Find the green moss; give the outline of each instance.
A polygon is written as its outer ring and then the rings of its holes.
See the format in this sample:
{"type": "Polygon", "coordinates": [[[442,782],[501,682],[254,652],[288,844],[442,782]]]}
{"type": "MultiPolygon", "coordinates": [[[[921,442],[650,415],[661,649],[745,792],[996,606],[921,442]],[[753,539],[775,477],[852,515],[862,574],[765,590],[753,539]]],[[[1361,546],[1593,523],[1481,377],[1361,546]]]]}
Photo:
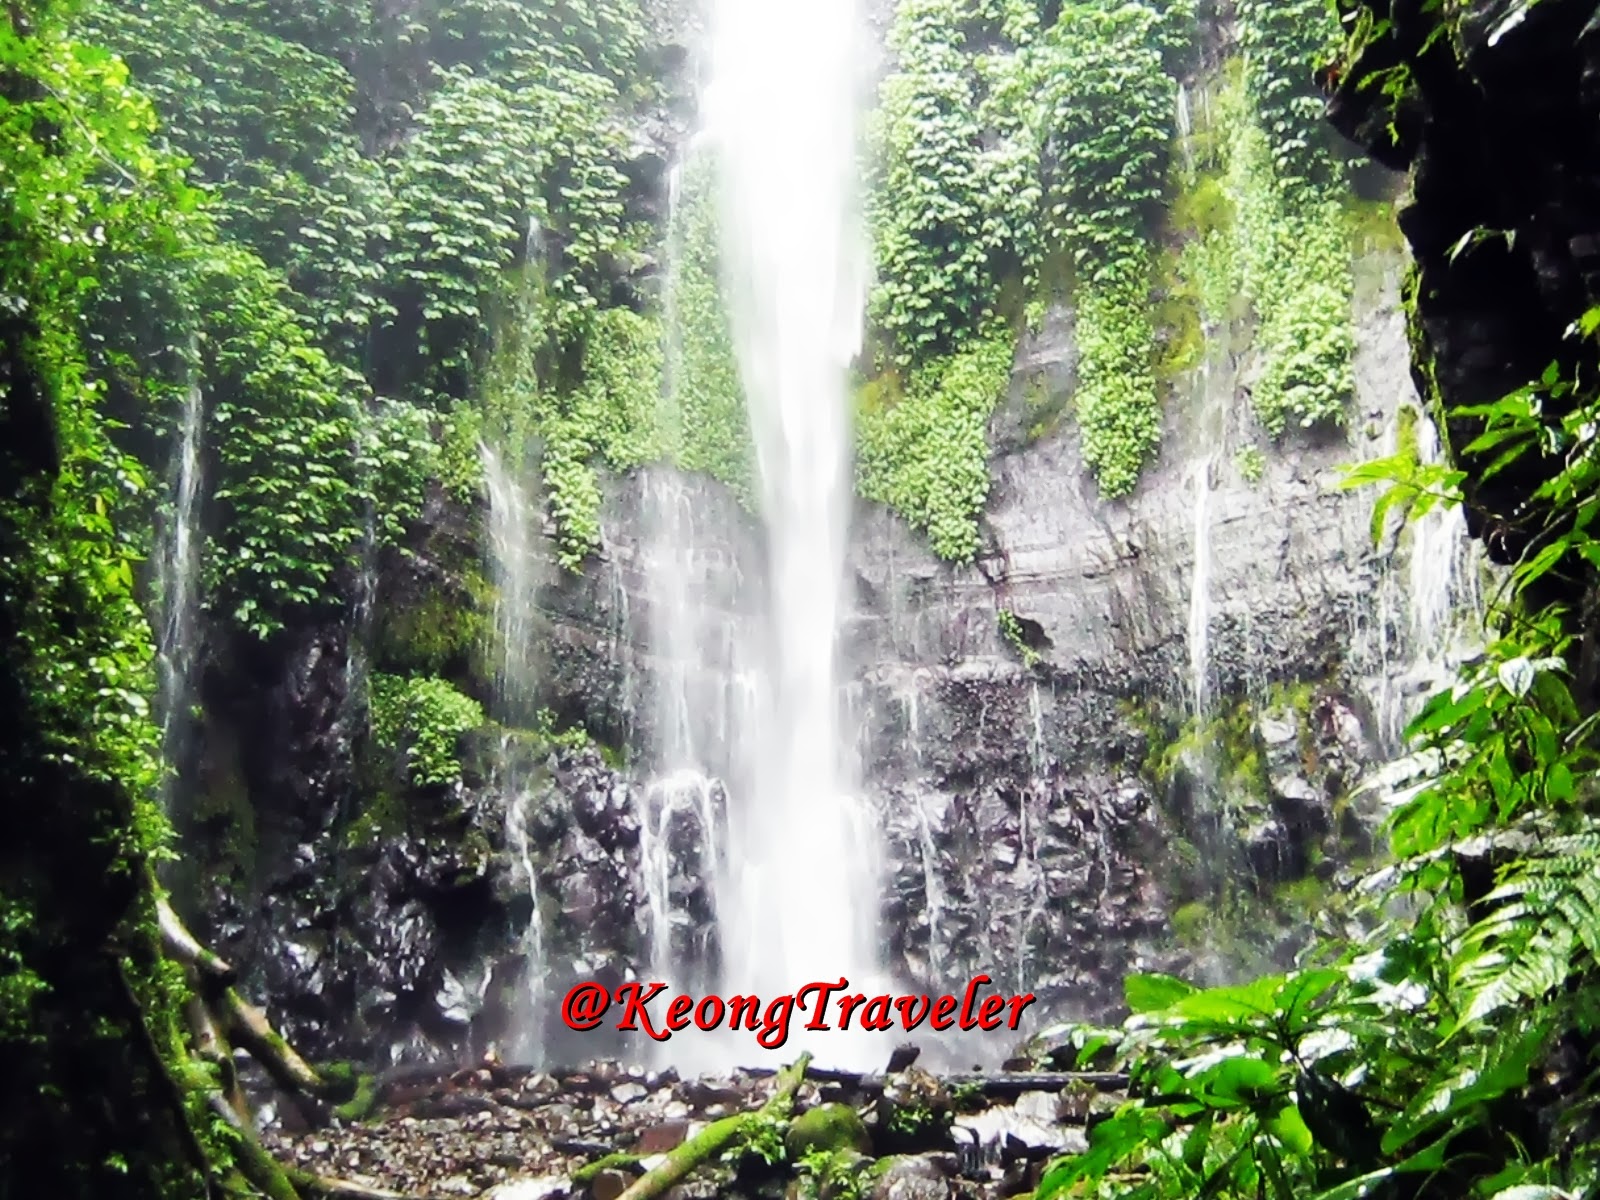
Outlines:
{"type": "Polygon", "coordinates": [[[1280,884],[1274,889],[1273,898],[1276,907],[1288,915],[1297,916],[1304,920],[1308,920],[1324,909],[1329,898],[1329,886],[1314,875],[1308,875],[1302,879],[1289,881],[1280,884]]]}
{"type": "Polygon", "coordinates": [[[213,727],[201,771],[201,784],[195,794],[189,819],[202,844],[208,848],[206,868],[237,885],[246,885],[255,875],[258,844],[255,811],[236,744],[224,729],[213,727]]]}
{"type": "Polygon", "coordinates": [[[1189,949],[1201,949],[1205,944],[1206,932],[1211,920],[1210,906],[1202,901],[1193,901],[1180,907],[1172,914],[1171,921],[1174,936],[1179,943],[1189,949]]]}
{"type": "Polygon", "coordinates": [[[1161,350],[1155,370],[1158,381],[1168,387],[1182,374],[1199,366],[1206,353],[1206,340],[1202,317],[1202,303],[1199,291],[1192,281],[1182,276],[1181,255],[1169,252],[1163,256],[1160,269],[1163,282],[1155,312],[1155,325],[1161,350]]]}
{"type": "Polygon", "coordinates": [[[1401,406],[1396,415],[1396,453],[1403,456],[1413,464],[1418,461],[1419,449],[1417,434],[1417,425],[1421,415],[1415,407],[1407,404],[1401,406]]]}
{"type": "Polygon", "coordinates": [[[458,578],[459,587],[429,587],[413,604],[389,604],[381,606],[375,637],[375,652],[379,665],[388,671],[460,676],[478,674],[482,649],[488,643],[488,613],[491,603],[489,586],[475,566],[464,570],[458,578]]]}
{"type": "Polygon", "coordinates": [[[346,829],[345,840],[351,848],[377,846],[403,835],[408,830],[408,813],[405,801],[390,784],[368,794],[361,809],[346,829]]]}
{"type": "Polygon", "coordinates": [[[798,1160],[810,1153],[818,1151],[829,1153],[848,1150],[864,1153],[870,1149],[871,1140],[859,1114],[849,1105],[838,1103],[818,1105],[794,1118],[785,1136],[785,1145],[791,1160],[798,1160]]]}
{"type": "Polygon", "coordinates": [[[334,1115],[346,1123],[360,1122],[368,1118],[376,1107],[378,1091],[378,1081],[375,1075],[359,1071],[350,1063],[337,1063],[321,1068],[320,1073],[326,1081],[340,1085],[342,1093],[348,1095],[348,1099],[334,1107],[334,1115]]]}
{"type": "Polygon", "coordinates": [[[1372,200],[1351,196],[1346,200],[1346,214],[1349,227],[1353,254],[1403,254],[1406,249],[1406,240],[1397,222],[1394,202],[1386,199],[1372,200]]]}
{"type": "Polygon", "coordinates": [[[638,1156],[627,1152],[613,1152],[572,1171],[571,1178],[573,1183],[583,1185],[589,1184],[601,1173],[611,1170],[625,1171],[637,1174],[641,1171],[638,1156]]]}
{"type": "Polygon", "coordinates": [[[1235,222],[1234,202],[1227,189],[1223,175],[1215,170],[1197,174],[1192,182],[1177,191],[1171,203],[1168,214],[1168,227],[1185,238],[1203,238],[1212,233],[1225,233],[1232,230],[1235,222]]]}

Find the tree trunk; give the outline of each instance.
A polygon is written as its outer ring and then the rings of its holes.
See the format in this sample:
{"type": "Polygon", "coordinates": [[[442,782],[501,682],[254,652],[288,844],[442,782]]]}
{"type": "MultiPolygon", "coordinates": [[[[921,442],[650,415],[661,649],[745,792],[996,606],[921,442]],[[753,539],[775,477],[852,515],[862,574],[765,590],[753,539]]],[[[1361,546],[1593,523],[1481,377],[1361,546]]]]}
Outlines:
{"type": "Polygon", "coordinates": [[[637,1180],[622,1193],[617,1200],[653,1200],[685,1178],[710,1158],[738,1141],[760,1121],[786,1121],[792,1109],[795,1094],[804,1077],[811,1055],[803,1053],[795,1064],[778,1073],[778,1090],[761,1108],[718,1120],[668,1154],[666,1160],[637,1180]]]}

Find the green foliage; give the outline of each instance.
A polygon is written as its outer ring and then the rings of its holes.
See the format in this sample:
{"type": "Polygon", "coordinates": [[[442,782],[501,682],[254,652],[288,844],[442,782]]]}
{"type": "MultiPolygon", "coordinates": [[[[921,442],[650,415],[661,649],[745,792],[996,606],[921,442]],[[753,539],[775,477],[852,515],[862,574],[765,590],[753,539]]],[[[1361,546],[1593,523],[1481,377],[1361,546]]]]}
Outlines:
{"type": "Polygon", "coordinates": [[[1322,103],[1312,86],[1311,67],[1330,51],[1338,31],[1321,0],[1296,0],[1289,4],[1254,2],[1239,5],[1239,29],[1245,56],[1243,87],[1248,110],[1232,109],[1230,178],[1238,213],[1240,289],[1258,316],[1257,346],[1263,365],[1251,395],[1262,425],[1276,437],[1292,424],[1303,427],[1340,420],[1353,386],[1352,283],[1342,164],[1334,157],[1321,119],[1322,103]]]}
{"type": "Polygon", "coordinates": [[[316,5],[291,13],[266,0],[154,0],[132,7],[99,0],[87,6],[84,28],[125,55],[161,110],[163,137],[193,161],[193,175],[211,188],[214,219],[186,223],[186,252],[177,263],[143,262],[128,275],[124,309],[107,315],[131,390],[157,394],[170,370],[148,370],[178,325],[198,335],[209,441],[222,467],[211,498],[224,509],[207,555],[210,607],[263,636],[329,595],[371,517],[381,540],[397,543],[434,475],[460,496],[475,493],[480,415],[463,403],[477,391],[498,315],[518,274],[538,279],[533,329],[518,331],[534,383],[514,403],[543,401],[549,430],[530,411],[520,421],[547,454],[568,560],[575,562],[594,538],[594,462],[632,465],[651,426],[641,394],[651,374],[589,378],[587,369],[617,367],[620,318],[597,314],[612,277],[637,265],[637,232],[625,227],[623,85],[632,86],[643,25],[636,1],[424,3],[404,20],[316,5]],[[364,87],[405,59],[420,69],[415,117],[375,152],[364,87]],[[399,401],[367,402],[374,390],[448,413],[441,426],[399,401]],[[633,406],[620,430],[615,406],[633,406]]]}
{"type": "Polygon", "coordinates": [[[1252,444],[1240,448],[1235,457],[1235,466],[1241,478],[1247,483],[1253,486],[1259,483],[1264,476],[1266,467],[1266,455],[1259,446],[1252,444]]]}
{"type": "Polygon", "coordinates": [[[583,343],[582,383],[566,393],[539,391],[530,405],[542,443],[541,465],[549,505],[559,529],[559,561],[574,569],[600,544],[600,493],[595,467],[600,461],[620,471],[639,465],[659,454],[656,420],[662,377],[661,329],[655,320],[621,307],[597,311],[588,321],[583,343]]]}
{"type": "Polygon", "coordinates": [[[904,0],[898,5],[889,40],[898,64],[883,84],[871,131],[873,151],[868,208],[880,280],[868,302],[872,321],[886,335],[893,360],[903,368],[955,350],[967,336],[977,334],[994,314],[998,279],[1017,272],[1034,255],[1040,188],[1037,171],[1038,148],[1025,105],[1028,85],[1019,44],[1030,40],[1037,21],[1027,5],[994,5],[971,0],[904,0]]]}
{"type": "MultiPolygon", "coordinates": [[[[1599,514],[1600,457],[1593,453],[1600,401],[1552,368],[1540,381],[1496,403],[1452,414],[1480,422],[1481,433],[1463,452],[1481,481],[1538,456],[1544,481],[1520,513],[1526,545],[1506,587],[1495,637],[1409,724],[1412,779],[1386,799],[1392,864],[1363,881],[1339,930],[1308,952],[1299,970],[1236,987],[1200,991],[1169,977],[1132,977],[1126,995],[1134,1014],[1115,1038],[1117,1055],[1131,1072],[1130,1101],[1091,1133],[1089,1150],[1050,1167],[1038,1196],[1120,1194],[1117,1181],[1137,1174],[1147,1195],[1347,1200],[1371,1194],[1431,1196],[1429,1181],[1448,1179],[1448,1194],[1507,1198],[1588,1194],[1598,1179],[1594,1148],[1583,1129],[1596,1104],[1588,1066],[1566,1064],[1557,1047],[1590,1037],[1600,1021],[1600,886],[1595,883],[1600,836],[1592,811],[1600,747],[1573,680],[1575,614],[1547,597],[1582,598],[1600,558],[1592,523],[1599,514]]],[[[1349,473],[1348,486],[1385,483],[1374,531],[1382,534],[1388,513],[1459,503],[1463,472],[1420,462],[1404,449],[1349,473]]],[[[1598,310],[1573,328],[1586,338],[1600,325],[1598,310]]],[[[1313,892],[1285,902],[1320,903],[1313,892]]]]}
{"type": "Polygon", "coordinates": [[[924,1104],[900,1104],[895,1107],[889,1118],[888,1127],[892,1132],[905,1136],[917,1136],[929,1129],[935,1122],[935,1114],[924,1104]]]}
{"type": "Polygon", "coordinates": [[[369,683],[371,722],[374,740],[381,748],[405,752],[410,781],[417,786],[444,785],[459,782],[462,776],[458,748],[460,736],[484,724],[485,718],[480,704],[437,677],[400,677],[375,673],[369,683]]]}
{"type": "Polygon", "coordinates": [[[1270,155],[1273,172],[1292,184],[1342,183],[1341,173],[1333,151],[1334,133],[1324,120],[1324,101],[1315,84],[1315,70],[1333,60],[1341,48],[1341,28],[1327,0],[1237,0],[1238,38],[1246,60],[1245,77],[1256,119],[1271,148],[1270,155]]]}
{"type": "Polygon", "coordinates": [[[224,245],[210,247],[196,268],[196,301],[214,322],[201,346],[206,378],[218,394],[208,413],[207,432],[219,464],[213,499],[223,506],[218,538],[206,558],[211,605],[263,637],[277,628],[286,609],[327,603],[330,580],[359,537],[358,496],[349,463],[357,449],[357,410],[324,355],[312,346],[283,297],[281,286],[253,253],[224,245]]]}
{"type": "Polygon", "coordinates": [[[753,451],[741,383],[720,282],[714,178],[708,159],[693,158],[684,173],[673,226],[669,231],[673,268],[666,301],[665,389],[659,425],[667,456],[684,469],[703,472],[726,483],[746,506],[753,504],[753,451]]]}
{"type": "Polygon", "coordinates": [[[742,1156],[755,1157],[770,1166],[787,1162],[787,1152],[785,1144],[785,1126],[782,1121],[767,1115],[757,1115],[747,1125],[737,1153],[742,1156]]]}
{"type": "Polygon", "coordinates": [[[1173,83],[1164,70],[1164,36],[1172,27],[1155,8],[1139,4],[1106,5],[1081,3],[1064,5],[1034,64],[1045,168],[1045,219],[1067,242],[1077,266],[1079,381],[1077,403],[1084,457],[1107,499],[1128,495],[1160,439],[1160,407],[1153,370],[1150,289],[1153,261],[1147,238],[1163,188],[1172,133],[1173,83]]]}
{"type": "Polygon", "coordinates": [[[1079,378],[1076,400],[1084,460],[1098,480],[1102,495],[1111,500],[1132,493],[1142,468],[1160,442],[1161,419],[1151,359],[1153,332],[1150,317],[1148,251],[1129,247],[1129,256],[1098,269],[1090,286],[1080,291],[1078,313],[1079,378]]]}
{"type": "Polygon", "coordinates": [[[169,854],[170,827],[159,807],[159,739],[147,701],[154,689],[152,636],[136,598],[134,566],[147,551],[136,531],[148,527],[146,471],[114,443],[106,407],[109,367],[85,326],[119,260],[178,252],[177,227],[197,206],[177,164],[150,142],[155,116],[116,58],[70,36],[72,5],[25,0],[0,17],[0,142],[5,148],[5,187],[0,189],[0,387],[7,431],[0,446],[0,622],[5,631],[0,687],[11,728],[0,774],[7,800],[0,843],[0,1024],[10,1088],[29,1097],[0,1130],[0,1154],[12,1176],[54,1196],[141,1194],[199,1198],[230,1166],[229,1144],[209,1117],[182,1031],[187,990],[181,971],[162,960],[155,918],[152,862],[169,854]]]}
{"type": "Polygon", "coordinates": [[[1041,655],[1025,640],[1021,624],[1015,614],[1005,608],[997,611],[997,622],[1002,637],[1023,662],[1030,669],[1040,661],[1041,655]]]}
{"type": "Polygon", "coordinates": [[[903,395],[857,406],[857,487],[862,496],[893,506],[915,528],[926,531],[936,553],[950,561],[971,562],[979,546],[978,521],[988,494],[987,421],[1008,386],[1016,341],[1006,329],[996,326],[950,357],[938,359],[913,372],[903,395]]]}
{"type": "Polygon", "coordinates": [[[863,1178],[860,1155],[845,1149],[814,1149],[806,1153],[796,1165],[799,1173],[799,1192],[801,1196],[813,1200],[861,1200],[863,1178]]]}

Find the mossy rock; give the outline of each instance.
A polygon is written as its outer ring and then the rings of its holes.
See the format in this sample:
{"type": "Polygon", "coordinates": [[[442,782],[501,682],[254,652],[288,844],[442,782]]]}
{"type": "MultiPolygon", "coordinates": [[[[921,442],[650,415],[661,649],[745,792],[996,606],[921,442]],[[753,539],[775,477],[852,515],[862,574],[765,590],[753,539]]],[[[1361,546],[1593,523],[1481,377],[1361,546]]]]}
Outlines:
{"type": "Polygon", "coordinates": [[[1201,900],[1182,905],[1172,914],[1171,923],[1174,936],[1181,945],[1191,949],[1198,949],[1203,947],[1211,920],[1210,906],[1201,900]]]}
{"type": "Polygon", "coordinates": [[[809,1152],[817,1151],[830,1152],[845,1150],[867,1153],[871,1147],[871,1139],[859,1114],[847,1104],[829,1103],[811,1109],[797,1116],[791,1123],[785,1135],[785,1147],[791,1161],[797,1161],[809,1152]]]}

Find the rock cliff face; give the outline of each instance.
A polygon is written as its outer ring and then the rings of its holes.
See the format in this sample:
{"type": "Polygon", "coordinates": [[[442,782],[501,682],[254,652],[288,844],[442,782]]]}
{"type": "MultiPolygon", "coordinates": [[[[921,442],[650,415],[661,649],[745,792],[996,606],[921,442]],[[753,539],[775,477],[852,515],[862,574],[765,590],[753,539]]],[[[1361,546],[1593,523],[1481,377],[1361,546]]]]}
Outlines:
{"type": "MultiPolygon", "coordinates": [[[[1487,481],[1479,477],[1494,455],[1464,456],[1483,423],[1461,410],[1494,402],[1541,377],[1553,363],[1560,379],[1591,379],[1598,360],[1594,338],[1574,336],[1574,324],[1600,300],[1600,180],[1593,168],[1600,126],[1600,26],[1593,4],[1555,0],[1534,5],[1484,0],[1458,6],[1447,16],[1413,0],[1362,4],[1371,11],[1373,37],[1356,47],[1333,96],[1329,116],[1338,127],[1386,166],[1411,173],[1411,195],[1399,218],[1416,261],[1412,325],[1417,380],[1470,477],[1466,485],[1468,526],[1496,562],[1514,563],[1542,522],[1523,506],[1552,470],[1551,460],[1529,455],[1487,481]]],[[[1577,584],[1547,576],[1538,603],[1560,599],[1580,607],[1593,589],[1592,574],[1577,584]]],[[[1590,617],[1585,617],[1583,678],[1591,694],[1600,675],[1590,617]]],[[[1544,413],[1553,418],[1571,410],[1571,397],[1546,395],[1544,413]]]]}
{"type": "MultiPolygon", "coordinates": [[[[1370,498],[1333,489],[1340,466],[1380,452],[1410,394],[1394,263],[1370,262],[1361,303],[1361,351],[1351,431],[1289,445],[1251,485],[1232,468],[1232,445],[1203,439],[1179,403],[1164,457],[1129,503],[1101,503],[1067,427],[997,456],[982,559],[971,569],[942,564],[893,513],[864,504],[857,513],[849,565],[853,597],[845,652],[853,680],[845,696],[865,785],[886,832],[883,921],[895,968],[908,979],[954,981],[981,970],[1036,991],[1055,1011],[1102,1015],[1118,1004],[1121,975],[1141,958],[1171,952],[1169,916],[1183,900],[1171,870],[1183,843],[1199,840],[1193,814],[1176,811],[1144,767],[1189,717],[1198,470],[1211,478],[1206,692],[1218,712],[1253,696],[1268,710],[1296,684],[1299,698],[1221,754],[1226,758],[1305,745],[1306,753],[1279,754],[1254,821],[1243,821],[1238,837],[1271,843],[1251,856],[1269,882],[1305,874],[1309,847],[1330,828],[1329,805],[1382,750],[1394,667],[1413,652],[1401,613],[1382,612],[1385,573],[1394,566],[1371,547],[1370,498]],[[1016,639],[1002,633],[1001,612],[1015,618],[1016,639]]],[[[647,484],[620,479],[608,504],[608,558],[580,578],[557,581],[543,602],[551,620],[553,702],[598,719],[605,736],[650,740],[621,714],[648,720],[656,675],[648,646],[619,631],[648,606],[647,484]]],[[[704,483],[692,485],[703,528],[725,532],[709,550],[729,596],[759,571],[759,546],[750,520],[704,483]]],[[[1071,343],[1059,330],[1022,347],[1014,382],[1017,395],[1039,380],[1058,392],[1071,389],[1071,343]]],[[[1194,406],[1218,405],[1232,428],[1243,420],[1248,353],[1216,370],[1194,406]]],[[[1001,409],[993,435],[1005,446],[1008,409],[1001,409]]]]}
{"type": "MultiPolygon", "coordinates": [[[[1249,439],[1250,329],[1234,328],[1168,402],[1162,454],[1128,502],[1104,504],[1080,458],[1070,421],[1039,433],[1036,412],[1069,410],[1075,375],[1072,312],[1057,309],[1020,348],[1009,397],[992,420],[993,480],[978,563],[953,569],[890,511],[862,503],[852,524],[843,704],[861,783],[884,837],[880,922],[890,970],[904,982],[955,986],[978,971],[1039,996],[1038,1016],[1106,1016],[1119,1005],[1121,975],[1140,966],[1224,972],[1245,939],[1268,958],[1291,939],[1284,887],[1320,886],[1363,841],[1343,802],[1360,772],[1392,747],[1407,666],[1437,654],[1436,631],[1399,601],[1398,571],[1417,545],[1371,547],[1368,495],[1336,491],[1337,467],[1394,449],[1415,428],[1398,260],[1377,254],[1360,265],[1357,392],[1344,430],[1289,435],[1252,483],[1234,457],[1249,439]],[[1269,914],[1243,938],[1209,911],[1238,890],[1269,914]]],[[[602,552],[578,574],[559,571],[546,530],[534,646],[552,729],[586,729],[594,745],[550,734],[513,734],[524,800],[512,804],[502,734],[475,736],[461,784],[410,789],[367,737],[363,679],[400,643],[428,642],[435,667],[487,683],[483,512],[437,492],[404,553],[376,562],[347,621],[286,633],[266,648],[209,647],[202,699],[208,715],[192,768],[202,798],[189,833],[211,871],[208,932],[244,964],[287,1034],[311,1054],[384,1058],[447,1058],[529,1033],[556,1060],[610,1051],[601,1034],[564,1040],[549,1014],[529,1028],[526,969],[544,972],[547,999],[578,978],[656,978],[666,960],[699,981],[717,978],[708,828],[747,792],[753,763],[743,713],[764,569],[760,525],[718,484],[654,468],[606,481],[602,552]],[[659,535],[669,518],[690,525],[694,555],[668,589],[659,535]],[[689,719],[698,774],[653,769],[689,719]],[[688,596],[697,614],[687,650],[664,635],[663,615],[688,596]]]]}

